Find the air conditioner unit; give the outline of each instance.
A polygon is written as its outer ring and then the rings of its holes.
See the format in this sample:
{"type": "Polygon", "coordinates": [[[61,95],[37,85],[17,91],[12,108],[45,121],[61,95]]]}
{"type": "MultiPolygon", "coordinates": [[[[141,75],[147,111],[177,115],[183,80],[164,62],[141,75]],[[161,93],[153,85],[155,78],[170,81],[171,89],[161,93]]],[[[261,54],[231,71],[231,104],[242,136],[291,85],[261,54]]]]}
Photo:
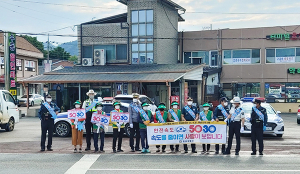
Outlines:
{"type": "Polygon", "coordinates": [[[106,63],[106,53],[105,49],[95,49],[94,52],[94,65],[105,65],[106,63]]]}
{"type": "Polygon", "coordinates": [[[92,62],[92,58],[83,58],[82,61],[82,66],[92,66],[93,65],[92,62]]]}

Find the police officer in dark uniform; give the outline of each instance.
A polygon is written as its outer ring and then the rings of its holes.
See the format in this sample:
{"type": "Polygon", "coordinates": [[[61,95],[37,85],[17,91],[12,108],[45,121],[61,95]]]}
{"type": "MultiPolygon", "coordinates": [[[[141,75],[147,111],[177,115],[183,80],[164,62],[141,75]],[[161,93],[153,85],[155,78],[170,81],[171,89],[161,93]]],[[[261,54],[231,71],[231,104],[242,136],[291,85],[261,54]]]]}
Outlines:
{"type": "MultiPolygon", "coordinates": [[[[182,109],[181,120],[184,121],[198,121],[199,119],[199,114],[197,109],[198,108],[192,105],[193,101],[194,100],[190,97],[187,99],[188,103],[187,101],[187,106],[183,107],[182,109]],[[195,118],[191,115],[185,107],[189,107],[192,111],[193,113],[194,111],[195,118]]],[[[192,153],[197,153],[196,149],[196,145],[195,144],[191,144],[192,149],[192,153]]],[[[187,144],[184,144],[184,147],[185,153],[188,153],[188,149],[187,144]]]]}
{"type": "MultiPolygon", "coordinates": [[[[45,151],[45,145],[47,130],[48,132],[48,141],[47,150],[49,151],[53,151],[51,147],[52,145],[52,140],[54,129],[54,119],[50,117],[52,117],[52,116],[49,111],[45,106],[46,105],[42,104],[40,109],[38,113],[38,115],[41,121],[41,128],[42,132],[41,139],[41,151],[45,151]]],[[[59,111],[60,113],[60,110],[56,104],[51,102],[52,101],[52,97],[48,94],[46,97],[46,101],[54,111],[57,115],[59,111]]]]}
{"type": "Polygon", "coordinates": [[[251,135],[252,147],[252,151],[251,155],[256,155],[256,140],[258,140],[259,146],[259,155],[263,155],[263,131],[267,130],[266,129],[267,119],[268,121],[267,113],[265,108],[261,107],[261,101],[257,99],[254,99],[253,101],[254,105],[252,109],[251,117],[251,121],[250,119],[252,125],[251,128],[251,135]],[[257,112],[262,114],[261,117],[259,115],[261,114],[257,114],[257,112]],[[255,108],[257,109],[255,112],[255,108]]]}
{"type": "Polygon", "coordinates": [[[93,91],[95,90],[90,89],[86,94],[89,98],[90,99],[85,100],[82,106],[83,109],[86,109],[93,105],[94,105],[93,107],[86,112],[85,128],[86,130],[86,140],[87,146],[85,150],[85,151],[89,151],[91,146],[91,138],[92,126],[93,124],[91,122],[92,113],[97,111],[96,107],[95,109],[96,102],[94,98],[97,93],[93,91]]]}
{"type": "MultiPolygon", "coordinates": [[[[226,119],[225,117],[219,108],[219,106],[222,106],[226,111],[229,116],[229,110],[227,106],[228,106],[228,101],[226,97],[222,97],[219,102],[220,102],[220,105],[216,107],[216,109],[214,111],[213,116],[214,120],[218,122],[221,121],[227,121],[224,119],[226,119]]],[[[219,154],[219,144],[216,144],[215,147],[215,154],[219,154]]],[[[225,151],[225,144],[222,144],[222,152],[224,155],[225,151]]]]}

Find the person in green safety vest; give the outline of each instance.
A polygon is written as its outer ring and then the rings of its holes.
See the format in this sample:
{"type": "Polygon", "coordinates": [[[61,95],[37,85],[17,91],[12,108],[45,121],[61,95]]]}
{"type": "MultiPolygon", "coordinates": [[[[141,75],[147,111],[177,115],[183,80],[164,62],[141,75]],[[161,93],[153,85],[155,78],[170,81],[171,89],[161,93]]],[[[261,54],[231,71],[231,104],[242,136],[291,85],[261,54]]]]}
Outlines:
{"type": "MultiPolygon", "coordinates": [[[[124,127],[125,127],[124,123],[114,122],[112,122],[113,126],[113,146],[112,148],[114,153],[119,152],[124,152],[121,148],[122,144],[122,140],[124,132],[124,127]],[[118,147],[116,152],[116,142],[118,138],[118,147]]],[[[121,107],[121,103],[118,101],[117,101],[113,103],[114,107],[114,110],[111,111],[111,113],[114,112],[124,112],[119,108],[121,107]]]]}
{"type": "MultiPolygon", "coordinates": [[[[203,110],[204,111],[200,112],[200,121],[210,121],[212,120],[213,112],[209,110],[210,105],[208,103],[204,103],[206,104],[203,104],[203,110]]],[[[202,144],[203,151],[202,152],[203,154],[207,153],[205,154],[209,154],[210,146],[210,144],[202,144]]]]}
{"type": "MultiPolygon", "coordinates": [[[[165,111],[166,107],[164,103],[160,103],[158,106],[158,110],[160,111],[156,111],[156,112],[154,116],[154,123],[166,123],[167,121],[168,116],[168,112],[165,111]]],[[[157,145],[156,148],[157,148],[156,152],[160,152],[160,145],[157,145]]],[[[165,152],[166,145],[162,145],[162,152],[165,152]]]]}
{"type": "MultiPolygon", "coordinates": [[[[179,106],[178,102],[175,101],[171,103],[171,108],[168,112],[168,122],[177,122],[181,121],[181,110],[177,108],[179,108],[179,106]]],[[[175,147],[176,147],[175,152],[179,152],[179,147],[178,143],[175,147]]],[[[174,146],[175,145],[170,145],[171,152],[174,152],[174,146]]]]}
{"type": "Polygon", "coordinates": [[[145,102],[143,104],[142,102],[142,107],[143,111],[141,112],[140,113],[138,119],[140,131],[141,141],[142,149],[141,153],[150,153],[147,137],[147,127],[151,121],[152,123],[154,119],[153,118],[151,111],[149,109],[149,104],[145,102]]]}

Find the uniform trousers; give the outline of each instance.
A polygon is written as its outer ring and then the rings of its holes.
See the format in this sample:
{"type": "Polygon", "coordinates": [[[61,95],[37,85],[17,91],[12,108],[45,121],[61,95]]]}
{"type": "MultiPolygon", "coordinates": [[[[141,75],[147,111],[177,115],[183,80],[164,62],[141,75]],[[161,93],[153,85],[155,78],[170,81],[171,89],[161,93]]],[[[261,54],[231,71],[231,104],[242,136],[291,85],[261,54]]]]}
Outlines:
{"type": "Polygon", "coordinates": [[[259,152],[263,152],[264,145],[263,144],[263,124],[261,121],[260,123],[256,123],[252,124],[251,129],[251,136],[252,146],[252,150],[255,154],[256,152],[256,140],[258,140],[259,148],[259,152]]]}
{"type": "Polygon", "coordinates": [[[51,118],[47,118],[49,119],[42,119],[41,122],[41,128],[42,132],[41,137],[41,149],[45,149],[45,145],[47,130],[48,132],[48,142],[47,149],[51,149],[52,144],[52,140],[54,128],[54,120],[51,118]]]}
{"type": "Polygon", "coordinates": [[[92,125],[91,121],[92,113],[93,112],[89,111],[86,113],[86,120],[85,124],[86,134],[86,138],[87,148],[90,148],[91,144],[91,139],[92,125]]]}
{"type": "Polygon", "coordinates": [[[149,149],[149,147],[147,137],[147,129],[140,129],[141,143],[143,149],[149,149]]]}
{"type": "Polygon", "coordinates": [[[77,146],[75,145],[79,145],[81,146],[83,142],[83,130],[79,131],[78,129],[74,128],[72,130],[72,145],[77,146]]]}
{"type": "Polygon", "coordinates": [[[139,123],[135,122],[133,122],[133,128],[130,128],[130,146],[132,150],[139,150],[140,136],[141,135],[140,132],[139,123]],[[136,143],[134,147],[134,144],[134,135],[136,135],[136,143]]]}
{"type": "Polygon", "coordinates": [[[94,131],[93,135],[94,141],[94,145],[95,151],[98,151],[99,150],[98,147],[98,141],[99,135],[100,133],[100,151],[103,151],[104,145],[105,131],[101,130],[103,131],[99,130],[99,133],[96,133],[94,131]]]}
{"type": "Polygon", "coordinates": [[[230,152],[232,145],[233,136],[235,135],[236,139],[236,147],[235,152],[239,152],[240,150],[240,143],[241,145],[240,136],[241,123],[240,121],[236,121],[234,122],[230,122],[229,125],[229,132],[228,145],[226,151],[226,152],[230,153],[230,152]]]}
{"type": "MultiPolygon", "coordinates": [[[[192,151],[195,151],[196,149],[196,145],[195,144],[191,144],[192,151]]],[[[188,147],[187,144],[184,144],[184,150],[187,151],[188,151],[188,147]]]]}
{"type": "Polygon", "coordinates": [[[116,150],[116,142],[118,138],[118,146],[117,150],[121,150],[122,142],[122,140],[124,132],[124,128],[120,128],[120,132],[119,133],[118,128],[113,128],[113,145],[112,149],[115,150],[116,150]]]}

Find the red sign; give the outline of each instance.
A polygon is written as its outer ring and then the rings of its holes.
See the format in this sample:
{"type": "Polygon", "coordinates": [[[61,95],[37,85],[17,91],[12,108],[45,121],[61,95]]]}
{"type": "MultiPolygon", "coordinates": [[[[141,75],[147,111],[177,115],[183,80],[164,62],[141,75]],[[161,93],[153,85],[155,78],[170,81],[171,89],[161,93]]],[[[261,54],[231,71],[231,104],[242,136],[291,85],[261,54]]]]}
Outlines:
{"type": "Polygon", "coordinates": [[[187,104],[188,92],[189,94],[188,86],[188,82],[185,82],[184,85],[184,98],[185,106],[187,104]]]}
{"type": "Polygon", "coordinates": [[[180,104],[180,100],[179,96],[171,96],[170,101],[172,103],[175,101],[180,104]]]}

